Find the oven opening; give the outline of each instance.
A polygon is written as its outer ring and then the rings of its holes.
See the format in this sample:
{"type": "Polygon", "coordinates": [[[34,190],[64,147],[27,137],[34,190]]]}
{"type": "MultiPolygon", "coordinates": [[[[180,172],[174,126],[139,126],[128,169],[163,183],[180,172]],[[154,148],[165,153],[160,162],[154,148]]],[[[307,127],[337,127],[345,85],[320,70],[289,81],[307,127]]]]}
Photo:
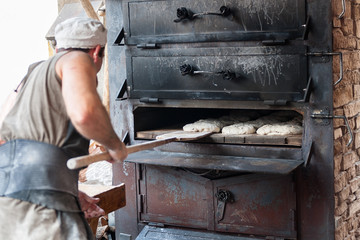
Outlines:
{"type": "Polygon", "coordinates": [[[195,141],[198,143],[207,143],[245,145],[249,144],[253,145],[288,146],[301,147],[302,142],[303,124],[303,116],[299,113],[293,110],[267,110],[229,109],[187,108],[163,108],[139,107],[134,110],[134,123],[135,139],[140,140],[153,140],[159,135],[180,130],[200,132],[203,131],[210,131],[214,133],[209,136],[195,141]]]}
{"type": "Polygon", "coordinates": [[[188,131],[199,131],[211,129],[214,133],[206,137],[190,141],[176,141],[145,151],[130,155],[126,161],[142,164],[173,167],[211,179],[221,178],[234,175],[253,173],[287,174],[291,172],[303,163],[302,139],[303,135],[303,116],[295,110],[272,110],[215,108],[159,107],[139,106],[133,111],[134,123],[134,140],[139,143],[154,140],[159,135],[184,129],[188,131]]]}

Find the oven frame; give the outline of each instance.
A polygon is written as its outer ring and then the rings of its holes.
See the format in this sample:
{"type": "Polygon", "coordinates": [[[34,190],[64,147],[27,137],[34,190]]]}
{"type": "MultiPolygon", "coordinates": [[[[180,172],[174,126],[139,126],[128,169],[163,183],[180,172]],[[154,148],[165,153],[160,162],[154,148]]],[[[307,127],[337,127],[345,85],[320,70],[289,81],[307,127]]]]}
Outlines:
{"type": "MultiPolygon", "coordinates": [[[[327,119],[316,119],[312,117],[313,113],[326,112],[331,114],[333,110],[332,99],[333,90],[332,57],[316,57],[308,56],[308,71],[312,78],[312,87],[309,101],[305,103],[291,103],[284,107],[266,105],[262,102],[215,101],[218,105],[227,104],[232,108],[247,109],[281,109],[289,107],[293,109],[300,108],[304,113],[305,130],[303,136],[302,155],[307,161],[306,166],[300,167],[294,172],[295,178],[296,199],[297,205],[296,221],[297,239],[334,239],[335,235],[334,202],[333,144],[333,123],[327,119]]],[[[126,82],[125,63],[125,48],[120,44],[113,44],[116,40],[123,25],[123,18],[121,4],[115,0],[107,0],[107,23],[109,27],[108,43],[110,98],[111,119],[118,135],[126,139],[131,143],[135,143],[134,128],[132,120],[132,111],[134,107],[152,104],[126,100],[121,101],[119,97],[119,88],[126,82]]],[[[117,237],[121,234],[130,235],[134,238],[139,234],[145,225],[139,221],[139,196],[137,192],[138,182],[141,177],[142,164],[126,163],[114,164],[113,170],[114,176],[114,183],[125,183],[127,206],[115,212],[117,237]]],[[[307,13],[313,23],[307,39],[304,43],[308,46],[309,52],[331,52],[332,46],[331,3],[324,0],[318,1],[306,1],[307,13]],[[321,13],[317,9],[322,9],[321,13]]],[[[168,100],[161,102],[162,106],[182,107],[199,106],[205,106],[209,102],[200,100],[184,100],[180,101],[174,100],[168,100]]]]}

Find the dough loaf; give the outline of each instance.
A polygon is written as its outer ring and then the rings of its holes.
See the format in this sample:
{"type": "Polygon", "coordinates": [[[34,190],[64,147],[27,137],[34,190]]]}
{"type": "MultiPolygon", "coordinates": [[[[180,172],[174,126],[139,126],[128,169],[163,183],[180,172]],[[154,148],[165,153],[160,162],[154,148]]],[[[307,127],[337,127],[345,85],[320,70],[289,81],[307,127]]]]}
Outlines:
{"type": "Polygon", "coordinates": [[[222,133],[227,135],[232,134],[251,134],[256,132],[254,125],[246,123],[236,123],[238,124],[229,125],[231,126],[226,126],[222,129],[222,133]]]}
{"type": "Polygon", "coordinates": [[[221,122],[221,121],[214,119],[202,119],[193,123],[187,124],[184,127],[183,125],[183,129],[184,131],[199,132],[203,132],[207,131],[208,132],[213,132],[218,133],[222,130],[221,129],[223,126],[221,122]]]}
{"type": "Polygon", "coordinates": [[[259,128],[256,132],[257,134],[262,135],[294,135],[301,134],[303,130],[303,127],[299,125],[287,123],[282,123],[278,124],[267,124],[259,128]]]}

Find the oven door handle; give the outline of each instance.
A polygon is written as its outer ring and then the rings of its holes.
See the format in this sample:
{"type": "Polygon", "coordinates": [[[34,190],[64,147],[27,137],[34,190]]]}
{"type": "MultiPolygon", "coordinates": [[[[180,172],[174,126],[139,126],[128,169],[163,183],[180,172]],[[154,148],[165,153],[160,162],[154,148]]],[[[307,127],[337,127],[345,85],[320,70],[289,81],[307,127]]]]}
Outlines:
{"type": "Polygon", "coordinates": [[[225,6],[221,6],[219,10],[219,12],[209,12],[207,11],[199,13],[194,13],[190,10],[184,7],[178,8],[177,11],[177,16],[178,18],[173,21],[177,23],[185,20],[193,20],[200,16],[209,15],[215,15],[225,17],[231,15],[231,9],[225,6]]]}

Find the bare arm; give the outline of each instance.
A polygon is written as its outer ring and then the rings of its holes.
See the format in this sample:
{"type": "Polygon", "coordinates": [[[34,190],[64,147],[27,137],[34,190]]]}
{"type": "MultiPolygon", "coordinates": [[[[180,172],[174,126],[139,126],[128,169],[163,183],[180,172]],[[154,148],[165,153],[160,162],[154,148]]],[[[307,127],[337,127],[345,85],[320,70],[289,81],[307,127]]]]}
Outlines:
{"type": "Polygon", "coordinates": [[[78,52],[70,52],[62,57],[58,62],[56,68],[59,75],[62,80],[62,92],[68,114],[70,119],[80,134],[89,139],[93,139],[107,148],[114,160],[122,160],[126,158],[127,154],[125,146],[117,136],[112,126],[109,116],[104,107],[96,90],[96,68],[91,58],[86,53],[78,52]]]}

